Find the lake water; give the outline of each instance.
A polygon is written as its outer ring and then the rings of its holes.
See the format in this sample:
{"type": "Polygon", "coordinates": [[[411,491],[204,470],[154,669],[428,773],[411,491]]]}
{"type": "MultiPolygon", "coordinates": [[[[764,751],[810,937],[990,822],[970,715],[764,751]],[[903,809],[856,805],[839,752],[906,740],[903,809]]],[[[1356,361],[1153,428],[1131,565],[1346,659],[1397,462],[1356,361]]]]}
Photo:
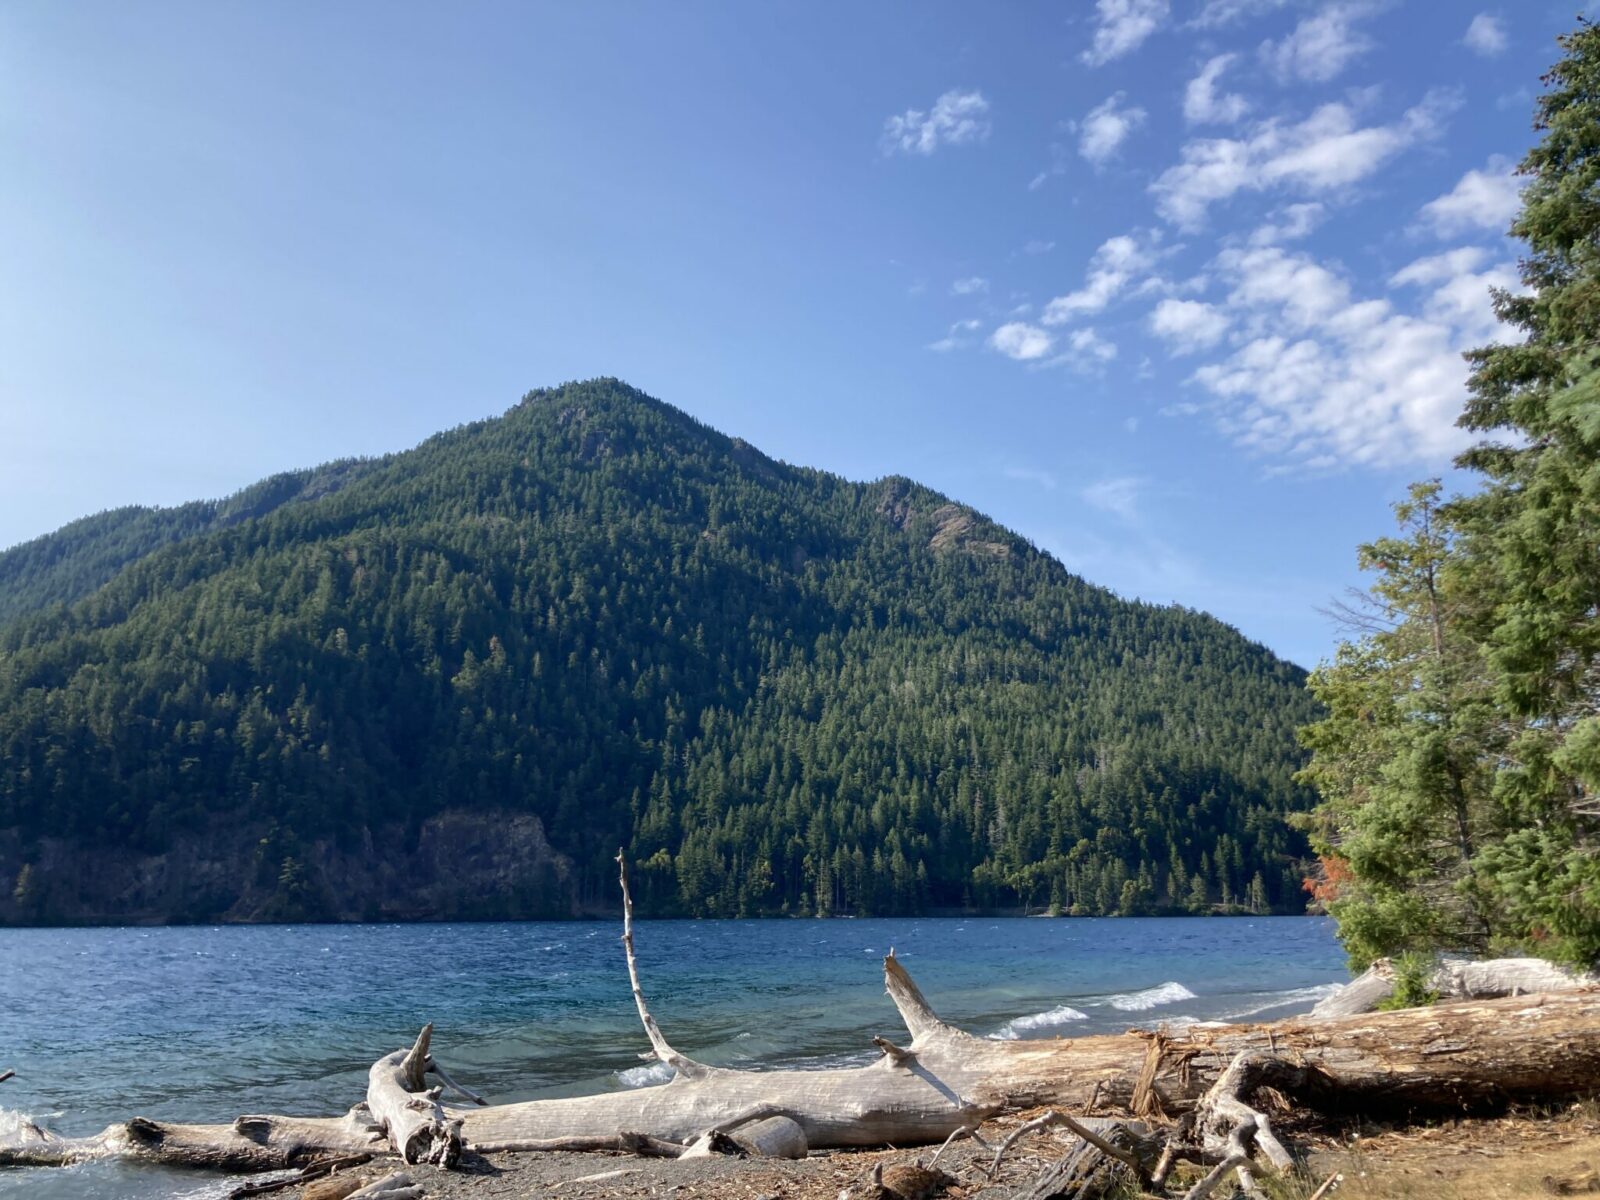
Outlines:
{"type": "MultiPolygon", "coordinates": [[[[411,1042],[422,1022],[435,1021],[434,1054],[457,1078],[495,1102],[652,1084],[663,1077],[637,1057],[648,1046],[633,1010],[616,923],[509,923],[459,925],[198,927],[149,929],[0,930],[0,1069],[15,1067],[18,1076],[0,1086],[0,1131],[21,1112],[64,1134],[87,1134],[128,1116],[218,1123],[245,1111],[337,1115],[361,1098],[372,1060],[411,1042]]],[[[882,987],[879,959],[892,945],[940,1015],[984,1036],[1070,1036],[1187,1020],[1263,1018],[1304,1010],[1348,976],[1329,921],[1309,918],[1180,919],[936,919],[644,922],[635,931],[642,981],[654,1014],[677,1049],[712,1064],[753,1067],[871,1061],[873,1034],[905,1035],[882,987]]],[[[66,1170],[0,1170],[0,1197],[218,1197],[231,1186],[217,1177],[94,1163],[66,1170]]]]}

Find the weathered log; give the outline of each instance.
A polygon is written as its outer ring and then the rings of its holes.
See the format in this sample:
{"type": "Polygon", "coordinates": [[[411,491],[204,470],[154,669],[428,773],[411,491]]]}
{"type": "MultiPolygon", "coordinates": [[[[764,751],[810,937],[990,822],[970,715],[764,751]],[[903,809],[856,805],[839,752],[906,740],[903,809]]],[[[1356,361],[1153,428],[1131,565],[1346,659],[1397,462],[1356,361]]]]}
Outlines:
{"type": "Polygon", "coordinates": [[[803,1129],[797,1122],[785,1116],[773,1116],[741,1126],[737,1131],[729,1135],[740,1150],[753,1157],[798,1159],[807,1157],[810,1148],[803,1129]]]}
{"type": "Polygon", "coordinates": [[[372,1159],[372,1154],[362,1154],[343,1158],[320,1159],[303,1168],[298,1175],[237,1187],[228,1194],[227,1200],[243,1200],[312,1184],[302,1196],[302,1200],[311,1200],[329,1191],[325,1185],[328,1177],[345,1170],[363,1165],[372,1159]]]}
{"type": "Polygon", "coordinates": [[[654,1056],[675,1069],[671,1083],[638,1091],[453,1110],[424,1081],[429,1069],[447,1079],[430,1057],[432,1026],[425,1026],[412,1048],[385,1055],[370,1070],[367,1100],[339,1119],[242,1116],[228,1126],[176,1125],[136,1118],[88,1138],[61,1138],[25,1121],[0,1146],[0,1165],[55,1165],[109,1156],[247,1172],[302,1166],[319,1158],[381,1152],[386,1144],[405,1161],[453,1165],[464,1144],[483,1152],[619,1145],[619,1138],[662,1148],[697,1141],[685,1155],[709,1148],[733,1129],[780,1118],[781,1142],[816,1147],[934,1144],[1005,1109],[1049,1105],[1084,1112],[1103,1102],[1140,1116],[1184,1112],[1212,1092],[1197,1116],[1239,1129],[1247,1121],[1275,1151],[1266,1117],[1247,1103],[1252,1090],[1269,1086],[1315,1108],[1452,1109],[1588,1094],[1600,1076],[1600,990],[1456,1005],[1327,1021],[1297,1019],[1270,1025],[1197,1028],[1183,1036],[1139,1031],[1066,1041],[1008,1042],[979,1039],[940,1020],[892,952],[883,961],[886,988],[912,1038],[905,1047],[874,1037],[884,1056],[869,1066],[822,1071],[744,1071],[710,1067],[672,1048],[648,1009],[637,971],[626,863],[618,854],[624,909],[623,943],[632,993],[654,1056]]]}
{"type": "MultiPolygon", "coordinates": [[[[1590,988],[1600,982],[1593,974],[1573,971],[1539,958],[1508,958],[1479,961],[1455,958],[1440,958],[1429,978],[1427,987],[1441,1000],[1483,999],[1532,994],[1546,994],[1590,988]]],[[[1345,1017],[1375,1011],[1395,993],[1396,981],[1392,960],[1386,958],[1375,961],[1366,972],[1314,1006],[1312,1016],[1319,1018],[1345,1017]]]]}
{"type": "Polygon", "coordinates": [[[225,1125],[200,1125],[160,1122],[136,1117],[89,1137],[71,1138],[57,1136],[31,1122],[20,1122],[18,1132],[0,1145],[0,1166],[65,1166],[92,1159],[113,1158],[244,1173],[299,1168],[322,1158],[386,1152],[385,1140],[363,1103],[341,1118],[304,1118],[280,1116],[242,1116],[225,1125]]]}
{"type": "Polygon", "coordinates": [[[453,1166],[461,1151],[461,1120],[449,1116],[439,1101],[440,1088],[426,1088],[425,1077],[430,1063],[429,1050],[433,1026],[425,1025],[411,1048],[386,1055],[370,1067],[366,1106],[382,1128],[395,1153],[406,1163],[432,1162],[445,1167],[453,1166]]]}
{"type": "Polygon", "coordinates": [[[347,1200],[421,1200],[425,1193],[425,1189],[416,1183],[407,1172],[395,1172],[349,1194],[347,1200]]]}
{"type": "MultiPolygon", "coordinates": [[[[1001,1042],[976,1038],[941,1021],[893,955],[884,959],[885,985],[912,1037],[903,1058],[886,1056],[867,1066],[829,1070],[742,1071],[719,1068],[635,1091],[456,1110],[440,1105],[466,1145],[501,1148],[562,1138],[614,1138],[624,1129],[679,1144],[708,1130],[781,1113],[799,1125],[811,1147],[932,1144],[1001,1110],[1050,1105],[1081,1113],[1090,1101],[1126,1110],[1151,1051],[1152,1036],[1139,1031],[1066,1040],[1001,1042]]],[[[1304,1105],[1321,1110],[1452,1111],[1591,1094],[1600,1078],[1600,990],[1461,1003],[1327,1021],[1298,1018],[1273,1024],[1200,1028],[1159,1040],[1150,1091],[1164,1111],[1178,1114],[1193,1106],[1241,1053],[1258,1056],[1258,1085],[1270,1085],[1304,1105]]],[[[90,1157],[113,1156],[249,1172],[300,1166],[318,1157],[381,1151],[387,1139],[364,1104],[342,1118],[245,1117],[223,1126],[176,1125],[136,1119],[89,1138],[64,1139],[27,1125],[0,1147],[0,1165],[58,1165],[90,1157]]]]}

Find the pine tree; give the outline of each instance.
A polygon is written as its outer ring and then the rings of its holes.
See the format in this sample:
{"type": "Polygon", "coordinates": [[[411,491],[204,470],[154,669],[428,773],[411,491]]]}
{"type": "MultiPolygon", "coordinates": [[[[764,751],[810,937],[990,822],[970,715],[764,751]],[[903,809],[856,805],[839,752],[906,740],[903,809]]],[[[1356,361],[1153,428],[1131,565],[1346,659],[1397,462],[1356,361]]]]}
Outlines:
{"type": "Polygon", "coordinates": [[[1468,400],[1459,424],[1485,438],[1458,461],[1483,477],[1477,491],[1441,504],[1437,484],[1421,484],[1399,511],[1406,536],[1363,547],[1363,564],[1379,573],[1373,592],[1375,624],[1311,679],[1330,714],[1304,732],[1314,758],[1304,775],[1323,796],[1311,826],[1326,867],[1316,889],[1339,919],[1341,936],[1357,963],[1381,953],[1449,947],[1528,950],[1581,964],[1600,960],[1600,135],[1600,30],[1586,21],[1560,41],[1566,55],[1546,77],[1535,120],[1542,137],[1519,166],[1528,182],[1511,232],[1526,243],[1521,293],[1496,293],[1496,313],[1524,339],[1474,350],[1468,400]]]}

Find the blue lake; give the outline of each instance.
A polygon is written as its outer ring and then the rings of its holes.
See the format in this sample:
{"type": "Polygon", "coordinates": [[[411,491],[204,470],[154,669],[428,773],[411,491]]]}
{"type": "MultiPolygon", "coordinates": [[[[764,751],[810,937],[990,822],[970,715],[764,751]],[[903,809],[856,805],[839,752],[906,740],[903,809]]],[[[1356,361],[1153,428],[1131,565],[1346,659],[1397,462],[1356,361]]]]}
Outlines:
{"type": "MultiPolygon", "coordinates": [[[[0,1131],[23,1113],[62,1133],[85,1134],[132,1115],[174,1120],[225,1121],[242,1112],[339,1114],[363,1096],[367,1067],[381,1054],[411,1042],[422,1022],[435,1022],[434,1054],[456,1077],[496,1102],[651,1084],[662,1077],[637,1056],[647,1046],[631,1002],[617,924],[509,923],[458,925],[197,927],[150,929],[0,930],[0,1069],[15,1067],[18,1076],[0,1087],[0,1131]]],[[[892,946],[940,1014],[979,1035],[1031,1037],[1073,1036],[1167,1022],[1271,1017],[1305,1009],[1348,976],[1329,921],[1310,918],[1065,919],[907,919],[885,920],[644,922],[635,930],[640,969],[653,1012],[677,1049],[710,1063],[753,1067],[871,1060],[870,1036],[904,1034],[881,983],[880,957],[892,946]]],[[[96,1163],[64,1171],[0,1170],[0,1197],[216,1197],[231,1186],[215,1177],[96,1163]]]]}

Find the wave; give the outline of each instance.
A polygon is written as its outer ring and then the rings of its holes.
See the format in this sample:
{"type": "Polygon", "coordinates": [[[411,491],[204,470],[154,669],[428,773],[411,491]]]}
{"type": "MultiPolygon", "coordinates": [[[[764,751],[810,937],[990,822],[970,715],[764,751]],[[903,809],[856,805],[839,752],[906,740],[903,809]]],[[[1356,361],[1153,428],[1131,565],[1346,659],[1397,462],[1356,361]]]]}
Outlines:
{"type": "Polygon", "coordinates": [[[1179,982],[1169,981],[1157,986],[1138,992],[1110,995],[1105,1002],[1114,1008],[1124,1011],[1144,1011],[1161,1005],[1189,999],[1198,999],[1197,995],[1179,982]]]}
{"type": "Polygon", "coordinates": [[[0,1107],[0,1139],[19,1139],[25,1131],[42,1127],[46,1122],[64,1116],[61,1110],[37,1115],[0,1107]]]}
{"type": "Polygon", "coordinates": [[[1308,1009],[1317,1002],[1339,991],[1343,985],[1338,982],[1297,988],[1273,993],[1258,993],[1252,1006],[1229,1012],[1221,1020],[1237,1020],[1273,1009],[1291,1005],[1302,1006],[1308,1009]]]}
{"type": "Polygon", "coordinates": [[[1017,1040],[1035,1036],[1041,1031],[1046,1031],[1075,1021],[1088,1019],[1088,1014],[1070,1006],[1062,1005],[1050,1010],[1017,1018],[1005,1024],[991,1036],[998,1040],[1017,1040]]]}
{"type": "Polygon", "coordinates": [[[632,1088],[652,1086],[669,1082],[675,1075],[675,1069],[668,1064],[660,1061],[615,1072],[617,1079],[626,1086],[632,1088]]]}

